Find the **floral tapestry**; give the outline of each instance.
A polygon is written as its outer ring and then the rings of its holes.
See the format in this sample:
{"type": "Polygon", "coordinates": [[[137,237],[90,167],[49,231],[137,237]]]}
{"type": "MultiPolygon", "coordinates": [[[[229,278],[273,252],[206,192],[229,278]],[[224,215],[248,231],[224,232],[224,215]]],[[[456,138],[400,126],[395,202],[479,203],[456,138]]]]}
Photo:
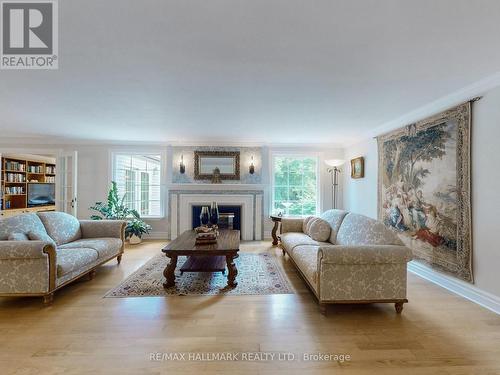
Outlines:
{"type": "Polygon", "coordinates": [[[378,183],[379,205],[379,219],[398,233],[405,245],[412,249],[415,259],[469,282],[473,282],[472,266],[471,215],[470,184],[470,146],[471,102],[456,107],[416,123],[378,137],[379,176],[378,183]]]}

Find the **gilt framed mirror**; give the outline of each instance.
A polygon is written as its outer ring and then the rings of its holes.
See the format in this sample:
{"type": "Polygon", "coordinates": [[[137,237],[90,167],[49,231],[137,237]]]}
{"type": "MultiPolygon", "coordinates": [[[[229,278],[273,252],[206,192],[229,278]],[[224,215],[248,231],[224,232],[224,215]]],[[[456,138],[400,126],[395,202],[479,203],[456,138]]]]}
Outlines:
{"type": "Polygon", "coordinates": [[[240,180],[240,153],[237,151],[195,151],[194,156],[195,156],[194,169],[194,178],[197,180],[211,180],[215,169],[218,168],[220,172],[220,178],[223,180],[240,180]]]}

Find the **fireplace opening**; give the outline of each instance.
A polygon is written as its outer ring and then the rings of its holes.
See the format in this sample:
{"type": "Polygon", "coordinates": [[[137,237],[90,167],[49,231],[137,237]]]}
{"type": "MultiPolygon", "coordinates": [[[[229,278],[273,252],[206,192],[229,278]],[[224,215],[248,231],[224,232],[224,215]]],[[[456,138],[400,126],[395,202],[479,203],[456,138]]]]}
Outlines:
{"type": "MultiPolygon", "coordinates": [[[[241,230],[241,206],[229,205],[222,205],[218,207],[219,211],[219,228],[224,229],[228,229],[241,230]]],[[[192,225],[193,229],[201,225],[200,216],[202,205],[192,205],[192,225]]]]}

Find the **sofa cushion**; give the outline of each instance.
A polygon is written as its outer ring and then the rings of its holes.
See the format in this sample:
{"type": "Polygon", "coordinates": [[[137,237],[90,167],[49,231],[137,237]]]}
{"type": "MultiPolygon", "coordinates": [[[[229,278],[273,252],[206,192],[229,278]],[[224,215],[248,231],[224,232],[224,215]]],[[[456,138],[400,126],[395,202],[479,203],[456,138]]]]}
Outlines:
{"type": "Polygon", "coordinates": [[[12,233],[24,233],[26,234],[31,231],[40,232],[46,232],[45,228],[42,222],[38,216],[34,213],[25,213],[27,214],[16,215],[16,216],[0,219],[0,240],[8,240],[9,235],[12,233]]]}
{"type": "Polygon", "coordinates": [[[293,232],[298,233],[302,233],[303,222],[303,218],[301,217],[291,217],[287,218],[282,218],[281,221],[281,233],[293,232]]]}
{"type": "Polygon", "coordinates": [[[320,217],[325,220],[330,224],[331,230],[330,236],[328,241],[333,244],[336,244],[336,239],[338,231],[342,222],[344,218],[348,213],[347,211],[339,210],[335,209],[331,209],[324,212],[320,217]]]}
{"type": "Polygon", "coordinates": [[[77,218],[64,212],[39,212],[38,215],[50,237],[54,239],[57,245],[60,245],[75,241],[81,238],[80,224],[77,218]]]}
{"type": "Polygon", "coordinates": [[[302,273],[307,279],[313,288],[317,291],[318,276],[318,264],[317,257],[319,246],[301,245],[294,248],[293,252],[292,257],[295,263],[302,273]]]}
{"type": "Polygon", "coordinates": [[[328,240],[331,232],[331,228],[328,222],[318,217],[309,221],[307,234],[314,240],[323,242],[328,240]]]}
{"type": "Polygon", "coordinates": [[[57,276],[60,277],[72,272],[76,271],[97,260],[98,258],[98,253],[95,249],[85,248],[79,248],[63,249],[59,248],[55,251],[57,252],[56,258],[57,268],[57,276]]]}
{"type": "Polygon", "coordinates": [[[9,234],[8,239],[10,241],[25,241],[29,240],[27,234],[19,232],[14,232],[9,234]]]}
{"type": "Polygon", "coordinates": [[[60,249],[88,248],[93,249],[97,251],[100,259],[110,258],[116,255],[120,252],[122,245],[121,239],[117,238],[93,238],[91,239],[82,239],[66,244],[59,246],[60,249]]]}
{"type": "Polygon", "coordinates": [[[280,235],[282,245],[288,252],[292,252],[295,247],[301,245],[311,245],[315,246],[326,245],[330,245],[330,243],[316,241],[311,238],[306,234],[302,233],[291,232],[285,233],[280,235]]]}
{"type": "Polygon", "coordinates": [[[396,235],[382,223],[373,219],[359,214],[349,213],[343,220],[337,235],[336,244],[339,245],[402,245],[402,243],[396,235]]]}
{"type": "Polygon", "coordinates": [[[43,241],[52,244],[55,248],[56,246],[56,244],[52,238],[45,232],[29,231],[31,232],[28,232],[27,236],[29,239],[30,240],[39,241],[43,241]]]}

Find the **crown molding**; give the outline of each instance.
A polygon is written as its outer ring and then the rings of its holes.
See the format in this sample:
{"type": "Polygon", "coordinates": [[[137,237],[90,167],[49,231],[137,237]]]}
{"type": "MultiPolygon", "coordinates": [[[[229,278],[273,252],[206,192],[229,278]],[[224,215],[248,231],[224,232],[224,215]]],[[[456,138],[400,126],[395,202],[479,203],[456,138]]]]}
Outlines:
{"type": "Polygon", "coordinates": [[[121,147],[170,147],[255,147],[266,147],[272,149],[309,149],[325,151],[339,150],[344,148],[342,144],[334,143],[284,143],[254,142],[216,142],[200,140],[192,140],[188,142],[176,141],[155,142],[139,141],[109,140],[95,140],[57,137],[8,136],[2,138],[0,142],[0,148],[7,147],[18,147],[22,146],[37,147],[41,145],[48,146],[78,146],[97,147],[102,146],[121,147]]]}

